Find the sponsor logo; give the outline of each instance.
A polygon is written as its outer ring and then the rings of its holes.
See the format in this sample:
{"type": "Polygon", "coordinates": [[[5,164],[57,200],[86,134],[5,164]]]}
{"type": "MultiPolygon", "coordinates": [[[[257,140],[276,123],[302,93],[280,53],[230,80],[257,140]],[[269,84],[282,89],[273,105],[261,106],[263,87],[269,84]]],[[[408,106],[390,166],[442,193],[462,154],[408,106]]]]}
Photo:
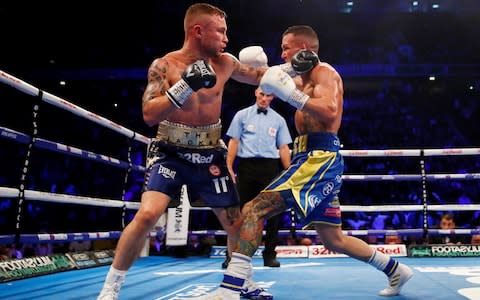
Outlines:
{"type": "MultiPolygon", "coordinates": [[[[218,283],[201,283],[189,285],[173,292],[168,295],[162,296],[155,299],[159,300],[167,300],[194,299],[198,297],[206,295],[212,292],[218,288],[218,283]]],[[[275,283],[275,281],[263,282],[260,281],[255,283],[261,288],[268,289],[272,287],[275,283]]]]}
{"type": "Polygon", "coordinates": [[[177,232],[175,233],[181,232],[183,225],[182,221],[183,211],[181,204],[176,208],[175,209],[175,215],[174,232],[177,232]]]}
{"type": "Polygon", "coordinates": [[[431,250],[430,247],[426,247],[416,246],[409,249],[409,256],[416,257],[428,257],[432,256],[431,250]]]}
{"type": "Polygon", "coordinates": [[[403,151],[401,150],[385,150],[384,153],[386,156],[398,156],[403,154],[403,151]]]}
{"type": "Polygon", "coordinates": [[[309,195],[307,199],[307,200],[309,204],[309,206],[314,207],[318,206],[322,201],[323,200],[319,199],[316,195],[309,195]]]}
{"type": "Polygon", "coordinates": [[[463,151],[460,149],[444,149],[442,152],[442,153],[447,154],[461,154],[463,151]]]}
{"type": "Polygon", "coordinates": [[[332,182],[328,182],[328,184],[327,182],[323,188],[322,193],[325,196],[329,195],[333,190],[334,188],[334,183],[332,182]]]}
{"type": "Polygon", "coordinates": [[[86,260],[90,259],[87,253],[74,253],[73,255],[72,253],[72,257],[76,260],[86,260]]]}
{"type": "Polygon", "coordinates": [[[400,247],[396,247],[392,248],[393,247],[387,247],[377,246],[376,249],[376,251],[386,254],[392,255],[393,254],[400,255],[401,253],[401,249],[400,247]]]}
{"type": "Polygon", "coordinates": [[[366,156],[368,155],[368,151],[366,150],[352,150],[354,151],[350,151],[347,153],[351,156],[366,156]]]}
{"type": "Polygon", "coordinates": [[[409,256],[416,257],[471,257],[480,257],[480,245],[414,245],[409,248],[409,256]]]}
{"type": "Polygon", "coordinates": [[[227,253],[227,248],[212,248],[210,255],[211,256],[222,256],[222,257],[226,255],[227,253]]]}
{"type": "Polygon", "coordinates": [[[304,249],[299,248],[287,249],[283,249],[279,248],[281,249],[276,249],[276,251],[277,255],[281,256],[282,255],[288,255],[286,256],[293,255],[301,255],[305,253],[304,249]]]}
{"type": "Polygon", "coordinates": [[[3,136],[14,139],[17,137],[17,134],[11,132],[3,131],[1,133],[2,137],[3,136]]]}
{"type": "Polygon", "coordinates": [[[209,65],[208,67],[202,59],[199,63],[200,71],[201,75],[203,76],[205,75],[209,75],[210,74],[209,65]]]}
{"type": "Polygon", "coordinates": [[[457,256],[480,256],[480,245],[440,245],[436,246],[432,246],[431,248],[433,257],[434,256],[448,256],[452,257],[457,256]]]}
{"type": "Polygon", "coordinates": [[[268,134],[273,137],[275,137],[277,132],[276,128],[269,127],[271,128],[268,129],[268,134]]]}
{"type": "Polygon", "coordinates": [[[221,170],[220,169],[217,165],[213,164],[209,166],[209,171],[212,175],[217,176],[219,176],[221,174],[221,170]]]}
{"type": "Polygon", "coordinates": [[[214,157],[214,155],[212,154],[208,156],[204,156],[199,153],[178,153],[178,156],[181,158],[193,163],[198,164],[207,164],[212,162],[214,157]]]}
{"type": "Polygon", "coordinates": [[[188,68],[188,71],[186,75],[187,78],[194,76],[199,73],[201,73],[200,70],[199,66],[197,64],[193,64],[189,70],[188,68]]]}
{"type": "MultiPolygon", "coordinates": [[[[210,257],[219,257],[224,258],[227,252],[227,248],[224,246],[213,246],[211,249],[210,253],[210,257]]],[[[260,246],[255,252],[253,256],[254,257],[262,257],[262,253],[264,249],[264,246],[260,246]]],[[[278,246],[276,249],[278,250],[278,246]]]]}
{"type": "Polygon", "coordinates": [[[218,284],[219,283],[215,284],[211,283],[213,284],[196,284],[190,285],[174,292],[170,295],[158,298],[157,299],[173,300],[186,299],[194,299],[194,298],[202,296],[214,291],[218,286],[218,284]]]}
{"type": "Polygon", "coordinates": [[[105,258],[110,256],[107,252],[103,251],[98,251],[100,252],[95,252],[93,253],[96,258],[105,258]]]}
{"type": "Polygon", "coordinates": [[[325,209],[325,213],[322,215],[329,217],[337,217],[337,218],[341,217],[341,213],[339,208],[335,208],[331,207],[333,208],[327,208],[325,209]]]}
{"type": "MultiPolygon", "coordinates": [[[[371,245],[372,248],[379,252],[393,256],[397,257],[406,256],[406,248],[404,244],[400,245],[371,245]]],[[[309,258],[328,257],[348,257],[347,255],[335,252],[326,248],[322,245],[317,245],[308,247],[309,251],[309,258]]]]}
{"type": "Polygon", "coordinates": [[[53,255],[51,256],[40,256],[28,258],[4,261],[0,261],[0,282],[29,277],[45,274],[58,272],[69,269],[73,269],[75,267],[66,255],[53,255]]]}
{"type": "Polygon", "coordinates": [[[163,166],[164,165],[160,165],[158,170],[158,174],[160,174],[164,177],[167,178],[174,179],[176,175],[176,171],[175,171],[163,166]]]}
{"type": "Polygon", "coordinates": [[[339,256],[343,256],[343,254],[338,253],[332,250],[330,250],[326,248],[322,245],[317,245],[319,246],[310,246],[309,249],[310,251],[309,256],[311,257],[328,256],[335,257],[339,256]]]}

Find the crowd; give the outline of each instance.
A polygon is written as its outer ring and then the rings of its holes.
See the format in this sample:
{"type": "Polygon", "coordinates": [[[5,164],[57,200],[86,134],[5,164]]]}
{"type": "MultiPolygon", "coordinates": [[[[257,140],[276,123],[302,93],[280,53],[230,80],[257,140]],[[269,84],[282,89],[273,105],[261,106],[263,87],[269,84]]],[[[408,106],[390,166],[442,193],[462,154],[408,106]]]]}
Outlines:
{"type": "MultiPolygon", "coordinates": [[[[336,31],[321,31],[320,59],[334,64],[345,79],[345,97],[343,123],[339,136],[344,149],[403,149],[480,147],[480,126],[476,126],[480,117],[478,72],[473,71],[464,76],[455,76],[454,69],[446,76],[429,80],[430,75],[397,71],[396,76],[373,77],[350,70],[362,64],[372,69],[379,63],[391,66],[437,64],[478,64],[480,43],[471,36],[479,36],[479,19],[468,15],[461,18],[450,14],[411,15],[397,14],[391,18],[372,21],[369,15],[350,16],[333,14],[318,19],[316,26],[326,29],[333,21],[336,25],[336,31]],[[358,24],[365,28],[364,33],[354,37],[346,34],[358,24]],[[437,41],[432,49],[431,40],[437,41]],[[322,43],[330,45],[323,49],[322,43]]],[[[140,200],[143,173],[132,172],[124,186],[125,170],[34,148],[27,178],[27,189],[66,194],[132,201],[140,200]]],[[[87,109],[147,136],[155,136],[154,128],[147,127],[142,121],[140,100],[144,84],[142,80],[100,80],[77,81],[62,87],[50,79],[38,79],[35,84],[52,93],[76,103],[87,109]]],[[[73,232],[122,230],[122,209],[27,201],[22,212],[22,231],[37,233],[40,227],[47,232],[73,232]]],[[[40,137],[127,161],[128,139],[61,110],[42,103],[39,113],[38,127],[40,137]]],[[[90,50],[74,61],[63,57],[71,45],[65,45],[62,53],[56,53],[59,62],[49,62],[49,72],[60,68],[77,68],[83,64],[117,68],[118,56],[110,54],[117,51],[130,51],[139,55],[123,55],[122,67],[146,66],[152,57],[165,52],[165,45],[141,35],[130,47],[117,47],[119,42],[104,46],[104,50],[90,50]],[[116,51],[107,51],[111,46],[116,51]]],[[[408,182],[345,182],[340,197],[343,205],[423,204],[421,182],[408,182]]],[[[344,213],[343,229],[359,229],[422,228],[423,212],[369,213],[344,213]]],[[[420,174],[419,158],[390,158],[345,158],[345,174],[420,174]]],[[[480,201],[477,181],[444,180],[427,183],[427,201],[431,204],[474,204],[480,201]]],[[[274,64],[280,58],[279,32],[253,33],[267,21],[269,28],[283,28],[267,13],[264,19],[256,19],[242,32],[232,32],[232,52],[249,44],[261,43],[274,64]]],[[[32,129],[32,98],[2,86],[0,94],[11,100],[11,107],[0,110],[0,125],[29,134],[32,129]]],[[[0,186],[18,187],[27,146],[2,139],[0,150],[0,186]]],[[[223,136],[227,143],[226,131],[235,113],[250,105],[254,88],[228,81],[222,106],[223,136]]],[[[476,173],[480,168],[480,159],[475,156],[460,157],[430,157],[425,159],[426,173],[476,173]]],[[[0,234],[13,233],[17,214],[17,199],[0,197],[0,234]]],[[[480,212],[454,213],[457,227],[472,228],[479,226],[480,212]]],[[[279,100],[270,105],[286,119],[291,135],[295,136],[292,108],[279,100]]],[[[214,217],[203,211],[194,213],[199,229],[216,229],[220,226],[214,217]]],[[[144,165],[146,146],[133,142],[132,159],[134,164],[144,165]]],[[[180,20],[184,9],[174,7],[169,1],[163,1],[154,8],[169,12],[180,20]]],[[[192,238],[191,252],[212,244],[212,239],[192,238]]],[[[165,38],[175,45],[182,34],[170,26],[165,38]]],[[[429,214],[429,227],[439,223],[443,212],[429,214]]],[[[162,254],[162,241],[153,240],[151,248],[162,254]]],[[[232,28],[238,27],[242,13],[231,16],[232,28]]],[[[286,214],[281,228],[290,229],[291,219],[286,214]]],[[[13,246],[8,248],[8,255],[17,255],[19,248],[13,246]]],[[[130,222],[135,212],[126,210],[125,221],[130,222]]],[[[36,54],[43,62],[48,57],[45,50],[36,54]]],[[[16,67],[13,62],[4,62],[5,70],[16,67]]],[[[252,4],[227,4],[244,9],[252,4]]],[[[281,21],[294,23],[291,16],[281,21]]]]}

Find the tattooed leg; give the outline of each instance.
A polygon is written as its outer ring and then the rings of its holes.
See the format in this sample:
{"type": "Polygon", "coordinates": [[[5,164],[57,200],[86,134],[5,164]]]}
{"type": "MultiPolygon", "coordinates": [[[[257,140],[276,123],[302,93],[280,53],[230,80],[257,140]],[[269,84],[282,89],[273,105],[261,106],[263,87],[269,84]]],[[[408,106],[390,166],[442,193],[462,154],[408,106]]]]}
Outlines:
{"type": "Polygon", "coordinates": [[[236,252],[252,257],[262,241],[262,236],[264,221],[265,219],[278,214],[282,212],[286,209],[286,205],[283,199],[278,192],[270,192],[268,193],[261,193],[251,201],[246,203],[242,210],[244,220],[240,229],[240,238],[235,251],[236,252]]]}
{"type": "Polygon", "coordinates": [[[236,207],[220,208],[212,208],[223,228],[227,233],[227,248],[230,256],[234,248],[238,241],[239,235],[240,226],[242,222],[242,218],[241,216],[240,209],[237,205],[236,207]]]}

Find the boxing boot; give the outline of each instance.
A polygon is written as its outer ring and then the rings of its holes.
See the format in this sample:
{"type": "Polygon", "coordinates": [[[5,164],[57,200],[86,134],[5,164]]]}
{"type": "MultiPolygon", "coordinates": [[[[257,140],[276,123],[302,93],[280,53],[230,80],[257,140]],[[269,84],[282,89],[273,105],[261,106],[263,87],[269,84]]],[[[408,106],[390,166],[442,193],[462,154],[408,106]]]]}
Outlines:
{"type": "Polygon", "coordinates": [[[277,259],[276,261],[276,252],[274,251],[263,251],[262,256],[263,254],[264,266],[273,267],[280,267],[280,263],[277,259]]]}

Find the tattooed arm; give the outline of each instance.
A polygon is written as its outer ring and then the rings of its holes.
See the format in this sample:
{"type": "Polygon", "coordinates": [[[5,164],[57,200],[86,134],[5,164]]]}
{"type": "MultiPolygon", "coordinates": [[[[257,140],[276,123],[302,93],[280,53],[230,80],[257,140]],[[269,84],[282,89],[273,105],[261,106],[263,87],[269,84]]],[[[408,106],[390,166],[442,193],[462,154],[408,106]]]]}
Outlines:
{"type": "Polygon", "coordinates": [[[142,98],[143,119],[147,125],[152,126],[156,125],[177,109],[168,99],[166,95],[166,92],[170,86],[167,78],[167,74],[169,70],[169,64],[167,60],[161,58],[153,61],[148,71],[148,83],[142,98]]]}
{"type": "Polygon", "coordinates": [[[254,85],[258,85],[263,75],[267,69],[266,67],[252,67],[245,64],[240,63],[235,57],[231,57],[231,62],[233,65],[233,72],[231,76],[234,80],[244,83],[254,85]]]}

